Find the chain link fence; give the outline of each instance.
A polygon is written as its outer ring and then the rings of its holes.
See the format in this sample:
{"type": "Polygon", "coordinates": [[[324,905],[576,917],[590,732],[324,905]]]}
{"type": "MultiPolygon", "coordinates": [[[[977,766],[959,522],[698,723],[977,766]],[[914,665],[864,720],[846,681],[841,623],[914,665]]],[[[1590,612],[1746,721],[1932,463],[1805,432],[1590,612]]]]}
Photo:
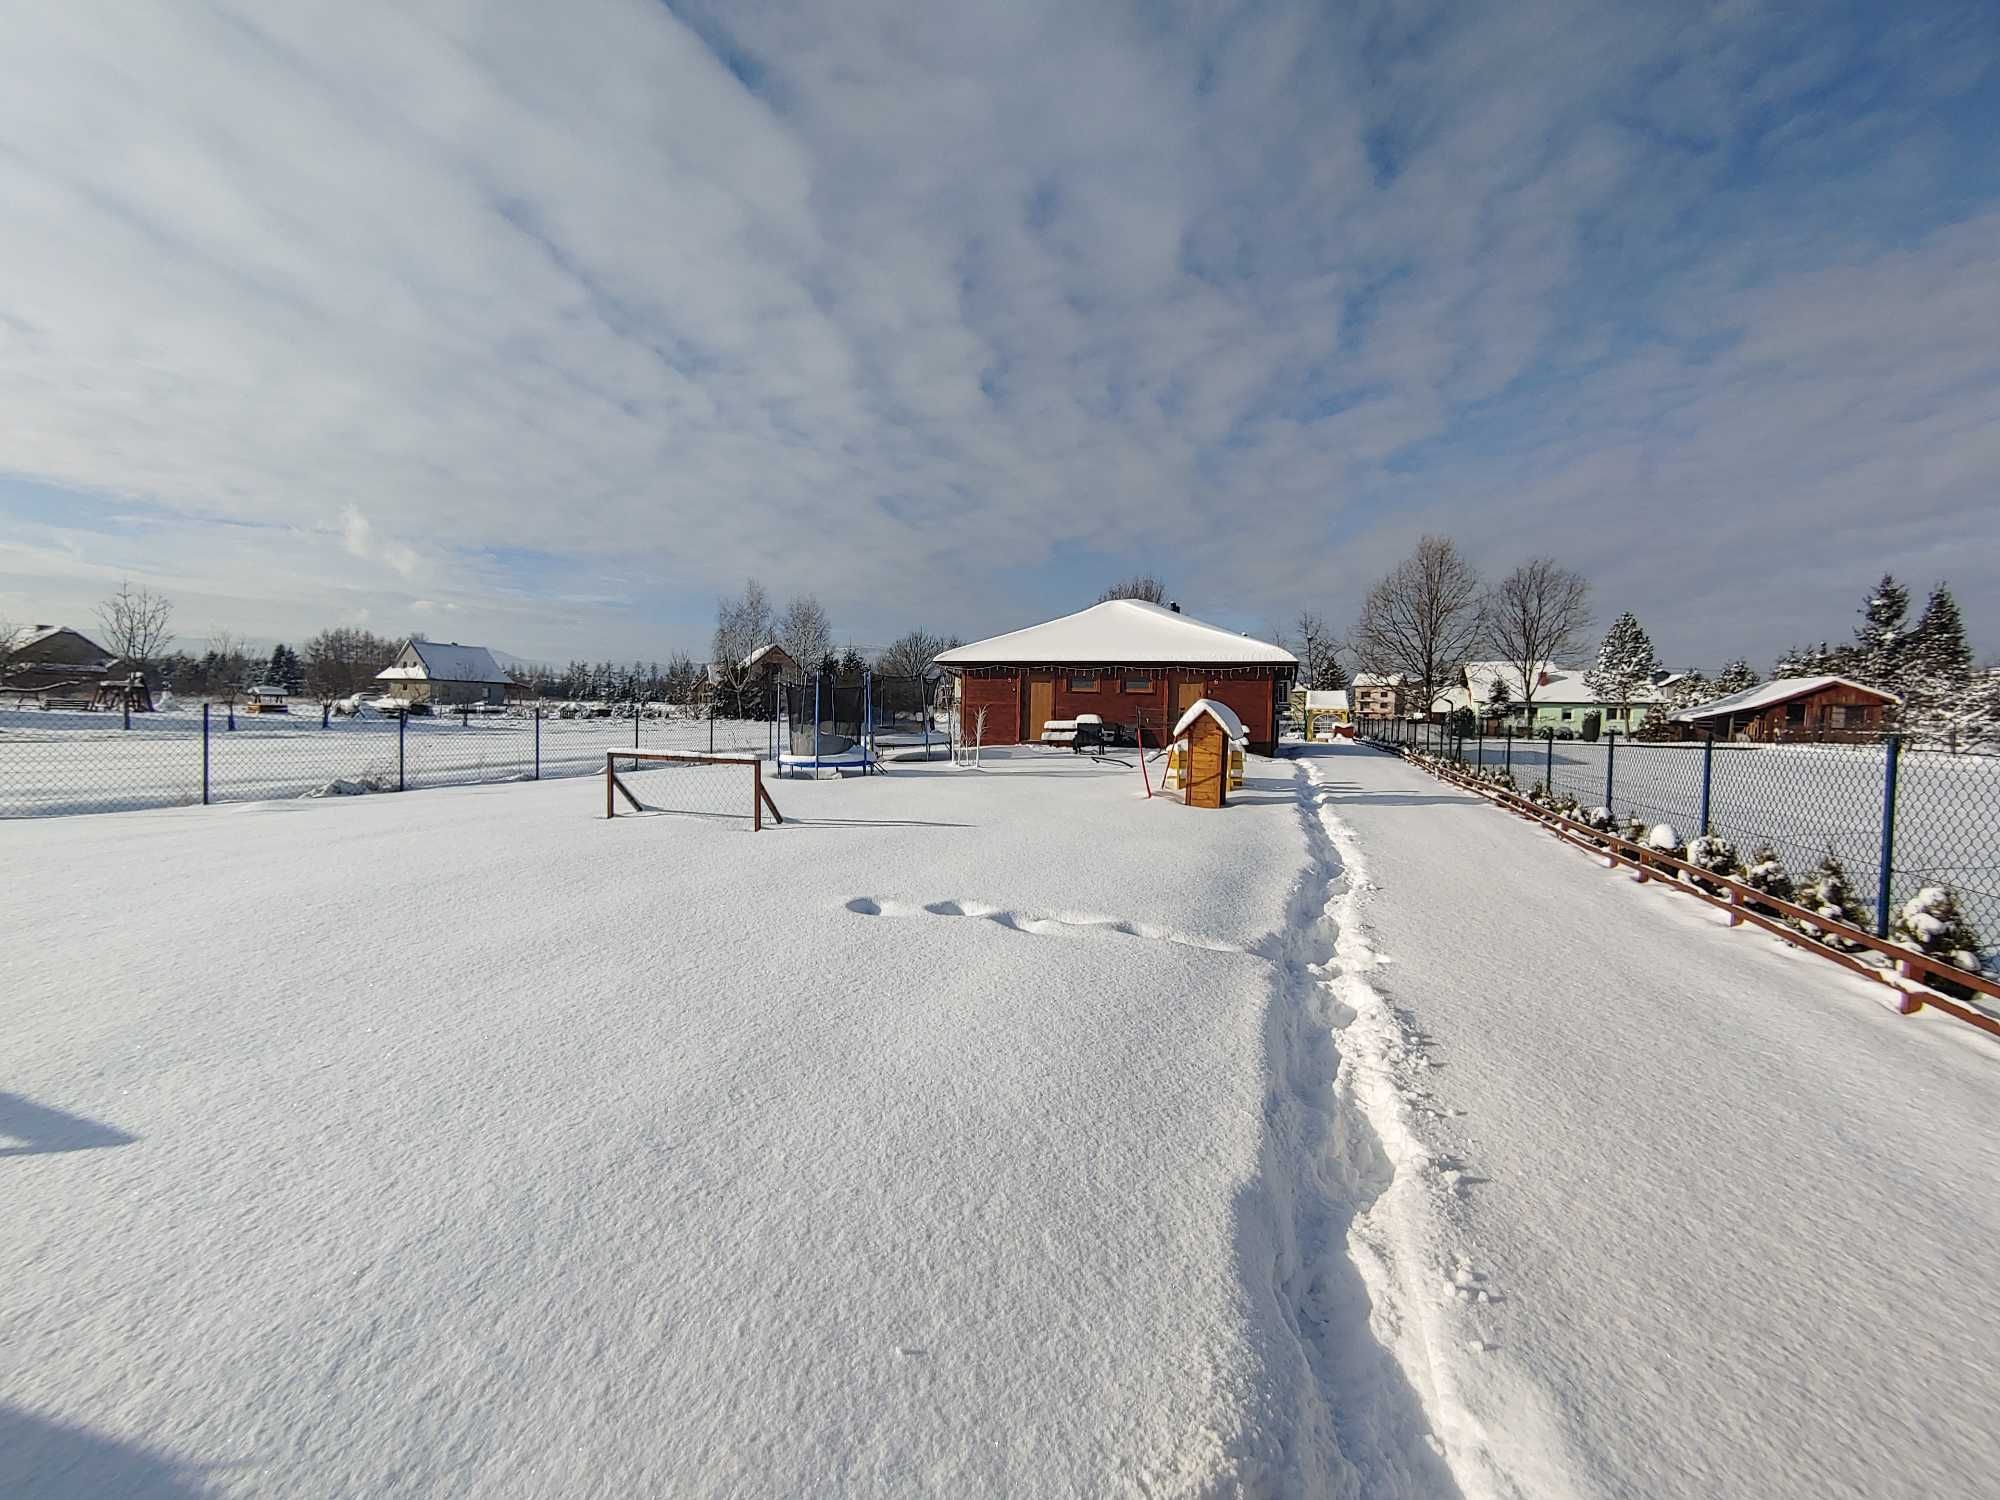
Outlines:
{"type": "Polygon", "coordinates": [[[1804,879],[1829,853],[1843,865],[1854,890],[1866,900],[1878,935],[1888,935],[1896,908],[1930,885],[1948,888],[1980,936],[1982,958],[1990,972],[2000,960],[2000,755],[1907,747],[1893,734],[1874,744],[1791,744],[1629,741],[1614,735],[1596,742],[1476,734],[1458,737],[1448,725],[1410,720],[1362,719],[1356,726],[1361,740],[1451,759],[1472,768],[1506,773],[1523,793],[1539,786],[1585,810],[1604,808],[1617,820],[1670,825],[1682,841],[1705,832],[1729,840],[1744,858],[1767,846],[1795,880],[1804,879]]]}
{"type": "Polygon", "coordinates": [[[139,714],[0,707],[0,817],[48,816],[238,801],[321,796],[602,774],[606,748],[625,747],[770,756],[775,750],[775,728],[769,722],[696,716],[677,710],[582,710],[568,717],[535,709],[498,712],[461,711],[403,717],[341,717],[314,705],[283,714],[253,714],[229,705],[213,704],[139,714]]]}

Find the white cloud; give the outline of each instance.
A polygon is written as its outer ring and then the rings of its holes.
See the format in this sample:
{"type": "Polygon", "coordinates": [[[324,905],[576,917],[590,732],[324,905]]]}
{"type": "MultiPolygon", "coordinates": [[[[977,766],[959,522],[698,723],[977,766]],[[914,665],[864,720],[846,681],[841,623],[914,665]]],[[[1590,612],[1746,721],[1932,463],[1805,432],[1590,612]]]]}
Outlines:
{"type": "MultiPolygon", "coordinates": [[[[1188,594],[1279,617],[1307,601],[1338,615],[1371,570],[1425,523],[1456,528],[1498,561],[1548,547],[1591,562],[1605,592],[1668,612],[1716,581],[1687,651],[1823,607],[1816,598],[1728,602],[1785,566],[1826,581],[1836,630],[1853,589],[1885,562],[1928,576],[1991,489],[1993,368],[1970,337],[1997,271],[1991,220],[1893,234],[1854,205],[1901,202],[1892,174],[1924,183],[1950,144],[1894,119],[1895,74],[1881,88],[1887,142],[1763,185],[1731,182],[1731,158],[1799,149],[1786,127],[1847,63],[1921,72],[1948,48],[1958,89],[1977,86],[1979,32],[1844,38],[1773,11],[1552,3],[1446,10],[1296,6],[1155,26],[1079,5],[746,10],[582,0],[571,6],[302,6],[36,6],[10,22],[10,87],[0,95],[0,404],[11,426],[1,463],[30,478],[150,501],[186,522],[148,526],[147,559],[218,609],[357,610],[393,622],[425,600],[527,654],[619,648],[638,610],[698,621],[714,592],[755,571],[780,593],[810,587],[862,636],[917,622],[978,630],[1040,606],[997,592],[993,580],[1061,550],[1163,555],[1188,594]],[[251,558],[286,580],[274,603],[251,558]]],[[[82,576],[58,526],[0,556],[16,587],[82,576]]],[[[1958,555],[1956,577],[1990,587],[2000,569],[1958,555]]]]}

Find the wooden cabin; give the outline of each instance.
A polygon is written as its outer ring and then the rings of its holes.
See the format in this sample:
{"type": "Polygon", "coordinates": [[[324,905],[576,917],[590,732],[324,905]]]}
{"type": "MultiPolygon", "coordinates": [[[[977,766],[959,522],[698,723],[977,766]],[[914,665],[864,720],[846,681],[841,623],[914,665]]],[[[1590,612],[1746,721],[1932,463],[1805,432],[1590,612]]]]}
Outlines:
{"type": "Polygon", "coordinates": [[[1156,748],[1172,738],[1167,729],[1203,698],[1227,706],[1247,728],[1249,750],[1261,754],[1275,754],[1279,710],[1288,700],[1298,660],[1282,648],[1182,614],[1178,608],[1132,600],[1112,600],[1057,619],[941,653],[936,664],[955,679],[962,738],[988,746],[1038,743],[1051,720],[1073,722],[1091,714],[1156,748]]]}
{"type": "Polygon", "coordinates": [[[1840,676],[1830,675],[1804,678],[1779,679],[1679,712],[1673,719],[1720,739],[1756,742],[1821,741],[1872,741],[1891,728],[1901,700],[1895,695],[1840,676]]]}

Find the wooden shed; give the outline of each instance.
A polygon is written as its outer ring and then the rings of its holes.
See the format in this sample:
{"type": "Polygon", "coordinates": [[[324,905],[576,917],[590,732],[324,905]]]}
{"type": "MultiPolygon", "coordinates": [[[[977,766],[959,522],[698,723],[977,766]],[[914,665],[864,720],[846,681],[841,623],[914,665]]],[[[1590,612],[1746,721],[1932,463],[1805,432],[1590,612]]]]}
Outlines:
{"type": "Polygon", "coordinates": [[[1115,599],[1054,620],[943,652],[936,664],[956,679],[963,737],[987,746],[1038,743],[1049,720],[1072,722],[1091,714],[1126,734],[1143,734],[1146,745],[1158,747],[1169,739],[1168,728],[1200,699],[1226,705],[1247,728],[1249,750],[1266,755],[1275,753],[1279,708],[1288,701],[1298,660],[1281,647],[1181,614],[1177,607],[1115,599]]]}
{"type": "Polygon", "coordinates": [[[1195,701],[1176,723],[1172,735],[1185,769],[1181,777],[1184,805],[1207,808],[1220,808],[1226,806],[1232,745],[1244,738],[1244,726],[1228,706],[1206,698],[1195,701]]]}
{"type": "Polygon", "coordinates": [[[1760,742],[1817,741],[1873,741],[1889,728],[1902,701],[1895,695],[1835,674],[1803,678],[1779,679],[1674,714],[1674,720],[1721,739],[1760,742]]]}

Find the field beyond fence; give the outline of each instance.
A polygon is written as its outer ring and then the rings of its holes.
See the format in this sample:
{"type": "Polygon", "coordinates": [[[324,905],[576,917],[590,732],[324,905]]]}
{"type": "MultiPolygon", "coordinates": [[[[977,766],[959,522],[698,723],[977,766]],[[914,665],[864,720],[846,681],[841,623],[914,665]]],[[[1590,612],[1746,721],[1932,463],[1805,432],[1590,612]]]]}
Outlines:
{"type": "Polygon", "coordinates": [[[1456,736],[1445,725],[1403,720],[1362,720],[1357,733],[1365,741],[1420,750],[1480,770],[1507,773],[1523,792],[1542,785],[1555,797],[1571,797],[1583,809],[1607,808],[1615,819],[1671,825],[1683,841],[1705,832],[1728,840],[1744,859],[1767,845],[1796,881],[1805,878],[1829,852],[1844,865],[1856,894],[1869,906],[1878,935],[1886,936],[1895,908],[1929,886],[1948,886],[1981,938],[1981,959],[1990,973],[2000,959],[2000,756],[1908,747],[1891,735],[1874,744],[1776,744],[1633,741],[1614,736],[1594,742],[1487,735],[1456,736]]]}
{"type": "Polygon", "coordinates": [[[767,755],[773,748],[774,727],[766,721],[662,715],[562,718],[536,710],[386,718],[324,716],[316,704],[285,715],[252,715],[220,705],[197,705],[131,716],[129,730],[119,713],[0,708],[0,817],[44,816],[602,774],[607,747],[767,755]]]}

